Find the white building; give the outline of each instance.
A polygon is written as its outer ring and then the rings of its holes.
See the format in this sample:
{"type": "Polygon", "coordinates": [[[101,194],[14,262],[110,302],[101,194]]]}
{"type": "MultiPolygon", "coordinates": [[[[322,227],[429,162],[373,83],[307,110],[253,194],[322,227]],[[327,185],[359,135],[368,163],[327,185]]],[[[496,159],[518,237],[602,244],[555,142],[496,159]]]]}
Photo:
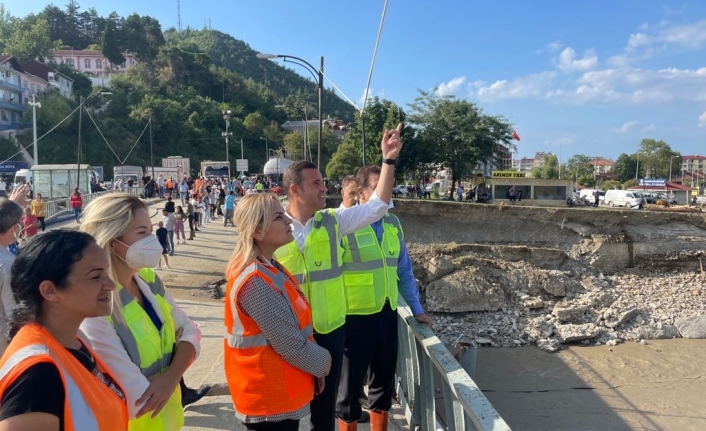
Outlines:
{"type": "Polygon", "coordinates": [[[24,90],[22,83],[24,72],[18,60],[13,56],[0,56],[0,131],[20,128],[21,119],[25,109],[23,97],[24,90]]]}
{"type": "Polygon", "coordinates": [[[49,89],[54,89],[60,92],[64,97],[69,98],[73,97],[73,80],[70,78],[56,71],[48,65],[35,60],[31,60],[22,64],[22,67],[25,73],[24,81],[28,84],[26,86],[23,82],[23,86],[26,90],[25,95],[26,100],[31,100],[31,95],[40,93],[49,89]]]}

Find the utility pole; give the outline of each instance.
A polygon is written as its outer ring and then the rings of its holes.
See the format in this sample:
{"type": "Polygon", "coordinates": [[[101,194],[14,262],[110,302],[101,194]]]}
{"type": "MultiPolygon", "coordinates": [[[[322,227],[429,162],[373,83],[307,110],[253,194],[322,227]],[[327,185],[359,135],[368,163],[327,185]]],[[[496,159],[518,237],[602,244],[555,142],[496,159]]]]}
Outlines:
{"type": "Polygon", "coordinates": [[[41,108],[41,102],[36,102],[36,97],[34,93],[32,96],[32,102],[27,103],[33,108],[33,160],[35,165],[39,164],[38,156],[37,129],[37,113],[36,108],[41,108]]]}
{"type": "Polygon", "coordinates": [[[82,149],[81,142],[82,118],[83,102],[83,98],[84,97],[80,96],[79,122],[78,133],[78,142],[77,157],[78,161],[77,168],[77,182],[76,187],[80,189],[80,183],[81,161],[81,153],[82,149]]]}
{"type": "Polygon", "coordinates": [[[321,165],[321,150],[323,131],[323,113],[322,109],[323,103],[323,80],[324,62],[324,58],[325,57],[321,56],[320,61],[320,69],[318,75],[319,82],[318,83],[318,107],[319,125],[318,144],[318,148],[317,165],[319,169],[323,169],[321,165]]]}
{"type": "Polygon", "coordinates": [[[221,134],[225,138],[226,152],[226,160],[228,163],[228,168],[229,170],[228,175],[229,180],[230,178],[230,174],[231,170],[230,170],[229,147],[229,137],[233,135],[229,130],[230,120],[232,117],[232,110],[222,110],[224,121],[225,119],[226,127],[225,132],[221,134]]]}
{"type": "Polygon", "coordinates": [[[151,123],[151,113],[150,111],[149,125],[150,145],[150,163],[152,172],[152,181],[156,181],[154,169],[153,152],[152,128],[151,123]]]}

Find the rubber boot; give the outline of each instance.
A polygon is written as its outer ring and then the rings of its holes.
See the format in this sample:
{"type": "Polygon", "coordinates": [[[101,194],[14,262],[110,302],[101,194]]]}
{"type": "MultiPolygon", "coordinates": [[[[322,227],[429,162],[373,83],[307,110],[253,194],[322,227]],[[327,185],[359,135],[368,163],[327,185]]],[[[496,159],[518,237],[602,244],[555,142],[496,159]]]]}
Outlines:
{"type": "Polygon", "coordinates": [[[357,421],[354,421],[349,423],[342,420],[343,419],[338,419],[338,427],[339,431],[357,431],[357,421]]]}
{"type": "Polygon", "coordinates": [[[389,411],[378,411],[370,410],[370,431],[388,431],[388,427],[389,411]]]}

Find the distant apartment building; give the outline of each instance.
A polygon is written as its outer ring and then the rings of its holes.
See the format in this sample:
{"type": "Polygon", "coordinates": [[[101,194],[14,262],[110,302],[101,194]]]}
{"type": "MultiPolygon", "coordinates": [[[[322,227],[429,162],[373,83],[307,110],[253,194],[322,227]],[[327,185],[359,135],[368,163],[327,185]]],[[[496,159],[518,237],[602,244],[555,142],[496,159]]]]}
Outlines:
{"type": "Polygon", "coordinates": [[[120,74],[140,63],[133,54],[127,53],[122,53],[126,60],[123,64],[116,65],[109,62],[99,50],[70,50],[57,50],[52,53],[52,59],[58,63],[65,63],[73,66],[75,69],[84,73],[90,78],[94,86],[109,88],[111,79],[114,74],[120,74]]]}
{"type": "Polygon", "coordinates": [[[597,175],[607,174],[611,172],[613,168],[614,164],[613,160],[601,157],[596,157],[587,164],[593,167],[594,173],[597,175]]]}
{"type": "Polygon", "coordinates": [[[686,155],[681,157],[682,161],[681,170],[685,172],[695,172],[706,173],[706,156],[696,155],[686,155]]]}
{"type": "Polygon", "coordinates": [[[485,177],[490,177],[493,171],[502,171],[511,169],[513,165],[512,153],[508,148],[502,145],[497,145],[492,159],[478,162],[475,168],[475,173],[481,173],[485,177]]]}
{"type": "Polygon", "coordinates": [[[535,163],[535,159],[531,158],[523,157],[523,158],[516,160],[515,161],[517,165],[516,169],[518,169],[521,171],[531,171],[534,167],[535,163]]]}
{"type": "Polygon", "coordinates": [[[13,56],[4,56],[0,55],[0,131],[4,130],[19,129],[22,117],[25,108],[23,98],[23,94],[25,90],[22,86],[24,72],[18,60],[13,56]]]}
{"type": "Polygon", "coordinates": [[[26,91],[25,96],[26,101],[31,99],[32,94],[36,94],[51,88],[57,90],[64,97],[69,98],[73,96],[73,80],[70,78],[58,72],[51,67],[45,64],[35,60],[31,60],[22,64],[22,67],[25,73],[25,79],[27,85],[22,84],[26,91]]]}

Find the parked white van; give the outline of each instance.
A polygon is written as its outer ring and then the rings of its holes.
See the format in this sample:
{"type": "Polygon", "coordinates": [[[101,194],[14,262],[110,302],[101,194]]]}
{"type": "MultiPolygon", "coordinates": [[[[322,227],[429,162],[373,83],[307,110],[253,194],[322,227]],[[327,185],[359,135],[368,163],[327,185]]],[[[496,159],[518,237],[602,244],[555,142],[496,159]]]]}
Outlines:
{"type": "Polygon", "coordinates": [[[633,192],[624,190],[607,190],[606,194],[604,199],[605,203],[612,207],[617,206],[623,206],[627,208],[638,208],[642,199],[641,197],[635,195],[633,192]]]}

